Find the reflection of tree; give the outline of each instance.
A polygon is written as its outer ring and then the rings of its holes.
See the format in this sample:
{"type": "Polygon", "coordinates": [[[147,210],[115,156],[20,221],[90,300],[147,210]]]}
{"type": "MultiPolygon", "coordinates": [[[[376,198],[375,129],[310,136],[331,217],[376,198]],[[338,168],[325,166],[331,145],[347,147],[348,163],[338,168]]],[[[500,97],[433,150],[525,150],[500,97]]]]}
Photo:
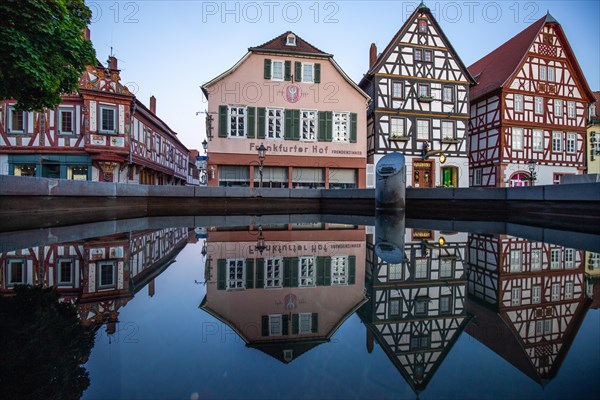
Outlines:
{"type": "Polygon", "coordinates": [[[76,312],[75,306],[69,303],[60,303],[58,293],[52,288],[17,286],[15,290],[15,296],[7,297],[0,297],[0,399],[79,399],[90,383],[87,371],[81,366],[88,358],[94,343],[94,332],[82,326],[76,312]]]}

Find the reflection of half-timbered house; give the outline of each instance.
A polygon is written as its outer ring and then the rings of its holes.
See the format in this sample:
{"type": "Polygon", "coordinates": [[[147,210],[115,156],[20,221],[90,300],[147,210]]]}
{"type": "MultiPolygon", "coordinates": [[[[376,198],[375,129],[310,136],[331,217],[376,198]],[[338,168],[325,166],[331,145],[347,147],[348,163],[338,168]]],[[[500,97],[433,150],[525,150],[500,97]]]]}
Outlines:
{"type": "Polygon", "coordinates": [[[405,155],[407,166],[407,184],[416,187],[433,187],[437,186],[458,187],[468,187],[468,158],[466,138],[469,110],[469,88],[474,81],[429,9],[421,4],[412,14],[379,56],[375,44],[371,45],[368,72],[359,84],[373,99],[368,112],[367,141],[367,161],[371,166],[389,152],[399,152],[405,155]]]}
{"type": "Polygon", "coordinates": [[[258,231],[254,230],[225,231],[213,230],[208,233],[207,244],[207,293],[201,305],[202,309],[229,326],[243,339],[247,346],[260,350],[285,363],[289,363],[302,354],[320,344],[327,342],[344,321],[364,303],[364,280],[365,230],[351,226],[301,225],[264,227],[264,251],[257,250],[258,231]]]}
{"type": "Polygon", "coordinates": [[[467,310],[474,315],[474,323],[469,326],[468,333],[500,355],[533,380],[542,384],[556,375],[580,326],[589,304],[585,296],[585,284],[583,260],[584,252],[570,248],[526,240],[503,235],[469,234],[467,267],[469,300],[467,310]]]}
{"type": "Polygon", "coordinates": [[[526,167],[532,159],[536,164],[536,177],[539,184],[559,183],[562,175],[583,173],[585,168],[586,129],[588,103],[593,102],[593,97],[575,56],[559,23],[548,14],[496,49],[469,67],[470,72],[479,83],[470,90],[471,110],[469,142],[471,172],[470,181],[472,186],[498,187],[515,186],[528,186],[533,178],[526,167]]]}
{"type": "Polygon", "coordinates": [[[409,229],[406,236],[405,255],[403,262],[399,264],[385,262],[376,255],[372,243],[367,243],[367,289],[370,300],[359,311],[360,317],[367,326],[368,348],[370,353],[374,338],[409,385],[417,393],[424,390],[469,321],[465,308],[466,294],[466,278],[463,262],[465,255],[466,234],[436,232],[428,230],[409,229]]]}
{"type": "Polygon", "coordinates": [[[77,180],[150,184],[186,184],[188,170],[188,150],[178,139],[176,135],[156,114],[156,99],[151,96],[149,109],[145,106],[122,84],[116,57],[110,56],[107,64],[88,65],[82,75],[77,92],[63,95],[61,104],[55,109],[46,109],[41,112],[21,112],[16,109],[14,100],[0,101],[0,175],[31,176],[77,180]]]}
{"type": "Polygon", "coordinates": [[[8,252],[0,253],[0,295],[11,295],[13,286],[25,284],[56,288],[62,300],[77,304],[79,315],[84,325],[93,326],[106,325],[109,333],[115,333],[120,309],[142,288],[148,285],[150,295],[154,294],[154,278],[164,271],[173,261],[175,257],[188,242],[188,228],[168,228],[154,231],[133,232],[129,234],[120,234],[66,243],[42,245],[8,252]]]}

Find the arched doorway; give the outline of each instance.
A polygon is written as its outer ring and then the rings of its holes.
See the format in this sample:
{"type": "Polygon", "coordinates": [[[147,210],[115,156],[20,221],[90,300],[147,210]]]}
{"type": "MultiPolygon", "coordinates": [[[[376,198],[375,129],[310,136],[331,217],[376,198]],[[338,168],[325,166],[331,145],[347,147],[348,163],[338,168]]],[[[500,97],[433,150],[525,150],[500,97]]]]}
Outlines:
{"type": "Polygon", "coordinates": [[[531,186],[531,175],[528,173],[523,171],[519,171],[510,176],[509,185],[511,187],[522,187],[531,186]]]}

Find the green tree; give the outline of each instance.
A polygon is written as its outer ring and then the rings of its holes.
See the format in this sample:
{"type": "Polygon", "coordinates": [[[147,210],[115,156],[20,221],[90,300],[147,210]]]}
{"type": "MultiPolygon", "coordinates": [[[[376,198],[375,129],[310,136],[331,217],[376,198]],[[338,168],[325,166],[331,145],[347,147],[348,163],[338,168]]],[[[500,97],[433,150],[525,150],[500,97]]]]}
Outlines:
{"type": "Polygon", "coordinates": [[[94,65],[96,61],[95,51],[90,41],[85,39],[83,32],[91,18],[91,12],[82,0],[0,0],[0,99],[17,99],[18,108],[25,111],[54,108],[61,102],[60,95],[76,91],[80,77],[86,65],[94,65]]]}
{"type": "Polygon", "coordinates": [[[90,383],[88,373],[82,365],[87,361],[94,343],[94,331],[90,328],[85,328],[79,320],[75,306],[69,303],[59,302],[59,295],[55,289],[38,286],[17,286],[13,297],[0,297],[0,399],[79,399],[90,383]]]}

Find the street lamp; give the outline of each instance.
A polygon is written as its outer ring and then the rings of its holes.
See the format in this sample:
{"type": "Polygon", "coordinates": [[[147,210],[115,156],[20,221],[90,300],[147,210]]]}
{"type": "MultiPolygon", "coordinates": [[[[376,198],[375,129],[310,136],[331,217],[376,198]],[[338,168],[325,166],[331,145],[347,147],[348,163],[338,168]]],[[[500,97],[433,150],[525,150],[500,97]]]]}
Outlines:
{"type": "Polygon", "coordinates": [[[261,145],[257,148],[259,163],[260,186],[258,187],[262,188],[263,186],[263,168],[265,157],[266,150],[267,150],[261,142],[261,145]]]}
{"type": "Polygon", "coordinates": [[[205,154],[206,154],[208,146],[208,143],[206,139],[204,139],[202,143],[202,146],[204,150],[205,154]]]}
{"type": "Polygon", "coordinates": [[[262,257],[263,251],[265,251],[267,246],[266,246],[262,228],[261,224],[260,226],[259,224],[258,229],[259,234],[258,237],[257,244],[255,248],[260,254],[262,257]]]}
{"type": "Polygon", "coordinates": [[[531,159],[527,162],[528,166],[528,169],[530,173],[530,177],[532,186],[536,185],[535,184],[536,178],[537,175],[535,170],[536,168],[536,161],[532,159],[531,159]]]}

